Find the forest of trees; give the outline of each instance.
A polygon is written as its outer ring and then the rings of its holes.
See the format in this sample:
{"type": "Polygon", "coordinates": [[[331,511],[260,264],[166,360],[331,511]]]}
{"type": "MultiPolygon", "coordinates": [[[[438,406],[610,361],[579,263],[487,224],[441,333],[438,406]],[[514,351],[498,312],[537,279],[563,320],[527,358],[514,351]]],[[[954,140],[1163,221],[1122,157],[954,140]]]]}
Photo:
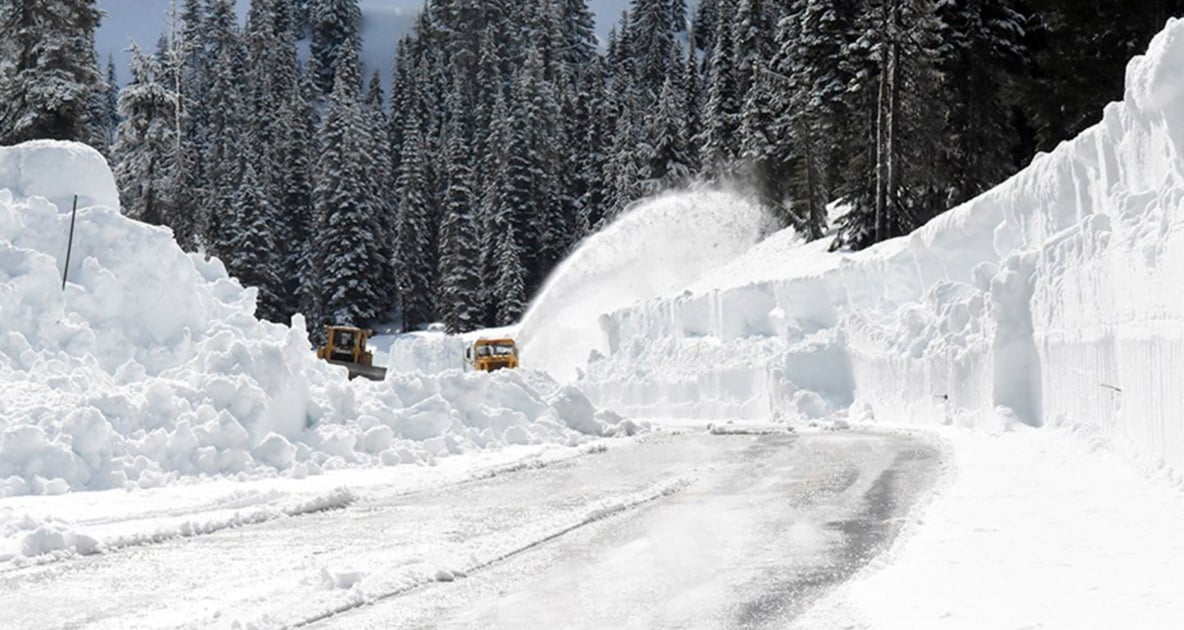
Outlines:
{"type": "Polygon", "coordinates": [[[0,145],[44,137],[86,141],[110,156],[128,216],[171,227],[183,248],[219,257],[235,277],[259,290],[258,315],[280,322],[301,311],[310,322],[366,325],[398,314],[408,328],[439,319],[452,331],[514,322],[552,268],[577,243],[643,196],[692,183],[732,186],[749,193],[808,238],[832,238],[834,247],[857,249],[912,230],[938,213],[978,194],[1099,119],[1104,103],[1121,97],[1124,66],[1184,4],[1181,0],[702,0],[689,12],[686,0],[634,0],[606,42],[598,42],[587,0],[429,0],[413,33],[400,40],[389,97],[379,76],[359,66],[361,14],[356,0],[252,0],[245,25],[237,22],[233,0],[177,0],[174,23],[152,52],[134,51],[130,83],[117,91],[111,64],[102,72],[93,45],[100,16],[93,0],[26,0],[0,3],[0,145]],[[826,205],[838,199],[851,209],[828,234],[826,205]]]}

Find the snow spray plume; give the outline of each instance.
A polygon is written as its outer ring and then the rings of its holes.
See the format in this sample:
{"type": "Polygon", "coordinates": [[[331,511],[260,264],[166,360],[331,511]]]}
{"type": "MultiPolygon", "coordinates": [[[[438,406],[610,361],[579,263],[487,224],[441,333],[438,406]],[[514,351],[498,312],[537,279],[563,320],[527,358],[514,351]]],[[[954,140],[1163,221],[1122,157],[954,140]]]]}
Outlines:
{"type": "Polygon", "coordinates": [[[636,205],[603,230],[589,237],[554,271],[523,317],[519,335],[524,365],[548,370],[556,379],[567,380],[577,377],[577,369],[586,363],[592,351],[607,353],[607,343],[598,318],[646,299],[676,295],[708,271],[734,259],[756,244],[776,226],[771,218],[761,207],[734,193],[720,190],[692,190],[666,193],[636,205]]]}

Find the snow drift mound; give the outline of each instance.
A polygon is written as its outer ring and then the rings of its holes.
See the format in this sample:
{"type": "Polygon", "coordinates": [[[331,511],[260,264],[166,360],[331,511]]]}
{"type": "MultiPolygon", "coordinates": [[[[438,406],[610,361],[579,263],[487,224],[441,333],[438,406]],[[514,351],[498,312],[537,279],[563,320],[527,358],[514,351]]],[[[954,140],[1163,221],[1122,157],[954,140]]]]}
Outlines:
{"type": "Polygon", "coordinates": [[[432,377],[391,373],[385,383],[347,382],[344,370],[316,360],[306,339],[303,320],[297,316],[291,328],[254,319],[255,293],[228,277],[220,262],[182,252],[168,230],[131,221],[114,209],[117,199],[111,174],[100,154],[78,144],[36,142],[0,150],[0,383],[0,495],[162,484],[179,476],[231,474],[312,474],[329,467],[426,461],[436,456],[508,444],[577,442],[587,434],[604,435],[635,428],[616,416],[597,412],[577,391],[568,391],[539,373],[462,374],[459,370],[432,377]],[[42,190],[61,204],[77,193],[80,201],[68,286],[62,292],[61,277],[70,218],[68,208],[38,195],[42,190]]]}
{"type": "Polygon", "coordinates": [[[1184,400],[1175,381],[1184,371],[1184,23],[1172,19],[1144,55],[1129,63],[1125,101],[1107,106],[1103,121],[984,195],[942,215],[913,234],[856,254],[825,254],[821,245],[796,246],[791,239],[758,249],[684,296],[633,306],[607,318],[612,356],[591,365],[588,387],[595,401],[634,413],[679,412],[690,398],[712,413],[807,418],[841,408],[900,422],[1074,424],[1132,447],[1135,453],[1184,472],[1184,400]],[[698,372],[679,368],[692,359],[705,367],[698,372]],[[754,269],[783,269],[778,278],[754,269]]]}
{"type": "Polygon", "coordinates": [[[591,352],[608,352],[598,317],[641,300],[677,293],[704,273],[738,257],[772,229],[772,219],[756,205],[729,192],[705,190],[666,194],[638,205],[600,232],[589,237],[558,267],[524,315],[519,334],[524,364],[543,369],[560,379],[571,379],[587,361],[591,352]]]}

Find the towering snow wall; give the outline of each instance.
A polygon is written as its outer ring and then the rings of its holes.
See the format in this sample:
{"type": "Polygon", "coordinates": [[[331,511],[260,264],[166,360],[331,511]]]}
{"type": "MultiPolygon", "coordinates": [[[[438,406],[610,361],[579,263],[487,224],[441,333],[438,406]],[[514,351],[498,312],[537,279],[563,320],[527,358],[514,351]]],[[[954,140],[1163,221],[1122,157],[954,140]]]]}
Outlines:
{"type": "Polygon", "coordinates": [[[794,247],[788,238],[773,239],[693,287],[689,295],[642,304],[614,313],[606,324],[610,355],[589,365],[588,387],[600,403],[650,415],[707,415],[812,417],[845,406],[898,422],[988,422],[1005,415],[1036,426],[1057,421],[1091,427],[1178,471],[1184,470],[1184,388],[1177,382],[1184,370],[1184,25],[1175,19],[1128,68],[1125,99],[1107,107],[1103,121],[986,194],[939,217],[911,235],[856,254],[825,254],[819,246],[794,247]]]}
{"type": "Polygon", "coordinates": [[[119,214],[115,182],[101,154],[78,144],[41,141],[0,149],[0,419],[0,495],[159,485],[183,476],[222,475],[314,474],[328,468],[429,461],[438,456],[511,444],[576,443],[585,437],[634,429],[612,414],[599,414],[580,393],[531,370],[473,375],[456,370],[428,376],[390,371],[385,382],[347,381],[344,369],[316,360],[299,317],[291,328],[254,319],[255,290],[242,288],[217,261],[182,252],[167,229],[145,225],[119,214]],[[78,194],[80,204],[67,286],[61,287],[73,195],[78,194]]]}

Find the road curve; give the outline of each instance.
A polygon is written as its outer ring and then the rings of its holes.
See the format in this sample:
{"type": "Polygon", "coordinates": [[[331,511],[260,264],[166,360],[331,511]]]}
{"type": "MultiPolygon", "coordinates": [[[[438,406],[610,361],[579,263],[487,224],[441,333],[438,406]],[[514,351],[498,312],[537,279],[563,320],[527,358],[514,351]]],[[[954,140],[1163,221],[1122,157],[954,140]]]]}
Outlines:
{"type": "MultiPolygon", "coordinates": [[[[828,590],[844,581],[890,543],[901,527],[901,518],[936,479],[940,452],[927,443],[903,435],[854,432],[797,435],[687,435],[669,442],[687,458],[677,470],[696,469],[695,479],[684,491],[585,527],[454,582],[438,583],[325,620],[316,628],[704,628],[781,628],[828,590]]],[[[633,456],[647,457],[644,447],[633,456]]]]}
{"type": "MultiPolygon", "coordinates": [[[[544,466],[531,466],[417,492],[362,495],[347,508],[293,517],[0,573],[0,604],[6,628],[336,628],[762,628],[782,625],[885,548],[900,529],[900,519],[935,480],[940,451],[924,442],[904,435],[848,431],[816,434],[723,435],[660,432],[544,466]]],[[[374,472],[398,475],[398,467],[374,472]]]]}

